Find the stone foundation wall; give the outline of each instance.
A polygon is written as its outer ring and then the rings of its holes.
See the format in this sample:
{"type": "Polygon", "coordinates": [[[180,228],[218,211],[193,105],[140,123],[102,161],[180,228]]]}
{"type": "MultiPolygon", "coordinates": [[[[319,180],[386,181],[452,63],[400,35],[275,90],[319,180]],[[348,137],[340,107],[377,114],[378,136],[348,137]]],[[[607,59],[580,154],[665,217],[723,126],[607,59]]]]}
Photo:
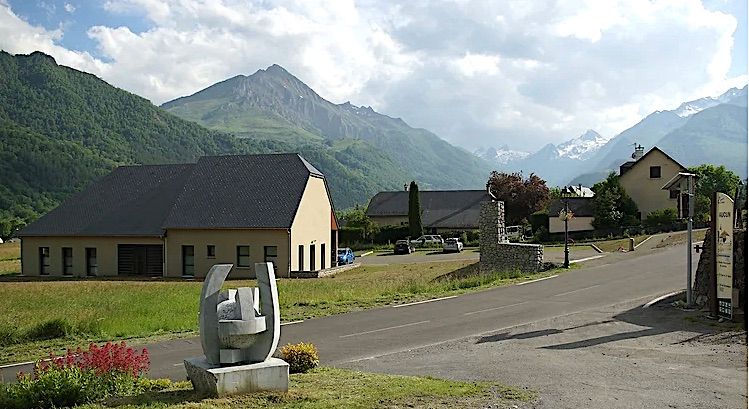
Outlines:
{"type": "Polygon", "coordinates": [[[524,272],[535,272],[542,270],[543,260],[543,246],[534,244],[509,243],[506,235],[504,219],[504,203],[500,201],[482,202],[479,222],[480,228],[480,272],[486,272],[518,270],[524,272]]]}

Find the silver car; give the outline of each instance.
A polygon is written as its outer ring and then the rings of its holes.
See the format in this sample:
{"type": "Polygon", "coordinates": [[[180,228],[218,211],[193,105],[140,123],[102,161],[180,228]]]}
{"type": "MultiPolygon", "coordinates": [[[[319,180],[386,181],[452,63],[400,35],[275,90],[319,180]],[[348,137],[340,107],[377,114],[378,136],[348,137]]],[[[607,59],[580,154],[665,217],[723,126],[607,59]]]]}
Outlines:
{"type": "Polygon", "coordinates": [[[443,252],[458,252],[458,253],[462,251],[464,247],[463,243],[457,238],[449,238],[444,241],[443,248],[443,252]]]}

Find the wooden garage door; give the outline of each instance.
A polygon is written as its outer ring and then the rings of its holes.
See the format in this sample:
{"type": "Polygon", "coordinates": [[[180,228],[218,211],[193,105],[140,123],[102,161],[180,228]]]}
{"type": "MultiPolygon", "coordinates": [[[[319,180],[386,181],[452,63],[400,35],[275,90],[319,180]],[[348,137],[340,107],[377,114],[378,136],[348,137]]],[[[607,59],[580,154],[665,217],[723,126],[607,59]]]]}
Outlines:
{"type": "Polygon", "coordinates": [[[144,245],[120,244],[118,247],[118,275],[163,275],[163,245],[144,245]]]}

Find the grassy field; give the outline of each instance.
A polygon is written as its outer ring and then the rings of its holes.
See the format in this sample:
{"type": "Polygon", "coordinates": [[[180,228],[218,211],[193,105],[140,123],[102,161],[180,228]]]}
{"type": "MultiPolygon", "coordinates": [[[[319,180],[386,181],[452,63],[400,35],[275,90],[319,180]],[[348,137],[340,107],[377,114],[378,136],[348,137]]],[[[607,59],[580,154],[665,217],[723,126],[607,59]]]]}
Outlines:
{"type": "Polygon", "coordinates": [[[79,407],[87,409],[101,409],[109,407],[120,407],[150,409],[163,408],[230,408],[239,407],[313,409],[342,408],[404,408],[408,407],[431,408],[480,407],[508,407],[512,404],[535,399],[535,393],[526,389],[516,388],[485,382],[480,383],[449,381],[427,377],[400,376],[368,373],[335,368],[319,368],[308,373],[291,375],[289,392],[284,394],[276,393],[263,393],[216,399],[199,399],[187,383],[181,383],[174,389],[114,400],[99,404],[79,407]]]}
{"type": "MultiPolygon", "coordinates": [[[[55,281],[6,281],[0,285],[0,363],[15,362],[42,357],[51,349],[58,350],[68,345],[97,341],[192,334],[197,328],[197,315],[201,282],[156,280],[152,281],[87,280],[68,279],[55,281]]],[[[368,266],[363,266],[322,279],[280,279],[278,283],[282,320],[286,322],[341,313],[392,304],[458,294],[511,283],[531,277],[516,273],[476,274],[477,265],[469,260],[456,262],[368,266]]],[[[227,281],[227,287],[256,286],[253,280],[227,281]]],[[[547,272],[533,275],[534,279],[554,272],[547,272]]]]}
{"type": "Polygon", "coordinates": [[[0,246],[0,276],[20,273],[20,243],[2,243],[0,246]]]}

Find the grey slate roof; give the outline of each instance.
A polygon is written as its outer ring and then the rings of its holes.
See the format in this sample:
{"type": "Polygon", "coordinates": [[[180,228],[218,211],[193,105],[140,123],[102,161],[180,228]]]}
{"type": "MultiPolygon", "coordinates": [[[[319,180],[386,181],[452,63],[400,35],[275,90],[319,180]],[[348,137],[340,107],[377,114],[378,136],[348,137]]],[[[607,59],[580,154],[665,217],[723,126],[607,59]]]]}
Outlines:
{"type": "MultiPolygon", "coordinates": [[[[592,197],[573,197],[568,199],[569,201],[568,205],[574,217],[594,217],[592,197]]],[[[549,217],[558,217],[559,212],[564,208],[564,202],[561,198],[556,200],[552,201],[549,207],[549,217]]]]}
{"type": "Polygon", "coordinates": [[[63,235],[86,236],[111,235],[155,236],[163,234],[162,223],[171,210],[177,196],[193,168],[193,164],[173,165],[121,166],[83,191],[74,195],[53,210],[27,226],[20,232],[18,236],[58,236],[63,235]]]}
{"type": "Polygon", "coordinates": [[[309,177],[323,177],[322,173],[297,154],[210,156],[200,158],[196,164],[121,166],[83,191],[66,200],[59,206],[22,230],[18,236],[161,236],[167,228],[290,228],[309,177]]]}
{"type": "MultiPolygon", "coordinates": [[[[420,191],[419,195],[422,212],[422,223],[424,227],[431,228],[456,229],[479,229],[480,202],[492,200],[486,190],[455,190],[453,191],[420,191]]],[[[408,201],[409,191],[396,191],[394,192],[379,192],[371,199],[366,213],[368,217],[389,216],[408,216],[408,201]]]]}
{"type": "Polygon", "coordinates": [[[176,201],[171,213],[164,223],[164,228],[290,228],[306,185],[310,175],[323,176],[320,172],[296,154],[270,154],[266,155],[209,156],[200,159],[176,201]]]}

